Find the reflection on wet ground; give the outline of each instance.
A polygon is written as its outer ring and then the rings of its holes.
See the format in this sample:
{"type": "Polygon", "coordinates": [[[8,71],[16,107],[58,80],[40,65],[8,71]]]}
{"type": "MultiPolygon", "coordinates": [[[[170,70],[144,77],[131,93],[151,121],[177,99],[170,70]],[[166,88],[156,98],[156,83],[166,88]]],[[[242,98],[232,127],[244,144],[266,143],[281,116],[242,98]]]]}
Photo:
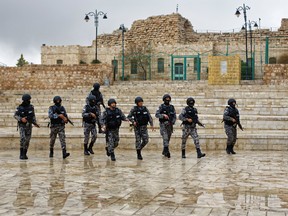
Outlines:
{"type": "Polygon", "coordinates": [[[137,161],[135,151],[117,150],[117,162],[112,162],[106,157],[104,152],[97,152],[92,156],[84,156],[82,151],[71,152],[72,156],[65,160],[61,158],[60,151],[55,153],[54,159],[49,159],[47,151],[29,151],[29,160],[21,162],[18,158],[18,151],[1,151],[0,156],[0,215],[101,215],[198,215],[202,216],[211,215],[247,215],[252,216],[263,215],[288,215],[288,158],[286,152],[250,151],[243,151],[233,156],[219,151],[208,152],[207,157],[198,160],[194,151],[190,153],[186,159],[180,159],[180,152],[173,152],[170,160],[161,157],[161,151],[143,151],[144,161],[137,161]]]}

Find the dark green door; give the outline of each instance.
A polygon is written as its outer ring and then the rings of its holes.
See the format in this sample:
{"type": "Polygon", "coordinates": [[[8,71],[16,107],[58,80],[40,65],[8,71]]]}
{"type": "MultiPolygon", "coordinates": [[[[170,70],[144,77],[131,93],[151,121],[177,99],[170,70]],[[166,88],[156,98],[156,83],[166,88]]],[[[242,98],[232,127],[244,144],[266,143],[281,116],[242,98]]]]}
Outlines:
{"type": "Polygon", "coordinates": [[[175,63],[175,68],[174,73],[175,71],[174,76],[174,80],[184,80],[184,76],[183,63],[175,63]]]}

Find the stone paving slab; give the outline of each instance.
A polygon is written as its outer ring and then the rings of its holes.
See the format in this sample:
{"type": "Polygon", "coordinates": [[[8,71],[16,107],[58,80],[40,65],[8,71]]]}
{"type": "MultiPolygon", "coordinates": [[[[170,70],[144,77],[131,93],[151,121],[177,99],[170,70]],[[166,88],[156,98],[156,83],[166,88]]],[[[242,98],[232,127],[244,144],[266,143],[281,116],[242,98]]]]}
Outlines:
{"type": "Polygon", "coordinates": [[[162,158],[160,151],[143,151],[144,161],[136,160],[136,151],[116,149],[117,162],[113,162],[100,151],[96,151],[94,156],[84,156],[82,151],[71,151],[71,157],[62,160],[60,150],[56,150],[54,159],[48,159],[47,151],[33,150],[28,151],[29,160],[24,161],[18,160],[18,150],[0,151],[0,215],[103,215],[111,216],[126,215],[186,215],[215,216],[222,215],[227,216],[242,215],[255,216],[260,215],[283,216],[288,214],[288,161],[287,152],[275,151],[238,151],[236,155],[228,155],[223,151],[208,151],[206,157],[197,160],[195,151],[188,152],[186,159],[180,159],[180,152],[173,151],[171,159],[162,158]]]}

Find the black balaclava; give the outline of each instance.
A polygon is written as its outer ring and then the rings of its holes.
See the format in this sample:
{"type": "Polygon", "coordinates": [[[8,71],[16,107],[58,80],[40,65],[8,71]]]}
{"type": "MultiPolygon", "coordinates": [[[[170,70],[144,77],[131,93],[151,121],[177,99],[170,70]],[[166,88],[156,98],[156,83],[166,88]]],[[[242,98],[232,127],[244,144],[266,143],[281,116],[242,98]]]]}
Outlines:
{"type": "Polygon", "coordinates": [[[194,101],[190,101],[188,104],[188,106],[193,107],[194,107],[195,102],[194,101]]]}
{"type": "Polygon", "coordinates": [[[164,100],[164,104],[168,106],[169,105],[171,100],[169,99],[171,98],[167,98],[164,100]]]}
{"type": "Polygon", "coordinates": [[[26,100],[22,102],[22,105],[24,106],[28,106],[32,103],[31,102],[30,100],[26,100]]]}

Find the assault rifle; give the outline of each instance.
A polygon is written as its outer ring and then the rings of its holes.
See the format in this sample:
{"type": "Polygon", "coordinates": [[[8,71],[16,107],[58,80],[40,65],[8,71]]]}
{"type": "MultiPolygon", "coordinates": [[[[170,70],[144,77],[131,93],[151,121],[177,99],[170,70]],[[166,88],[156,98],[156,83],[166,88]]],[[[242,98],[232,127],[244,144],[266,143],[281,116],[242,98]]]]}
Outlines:
{"type": "Polygon", "coordinates": [[[241,130],[243,131],[243,128],[240,122],[236,120],[236,123],[241,130]]]}
{"type": "Polygon", "coordinates": [[[27,122],[31,123],[38,128],[40,128],[40,125],[38,123],[30,121],[28,117],[23,117],[27,119],[27,122]]]}
{"type": "Polygon", "coordinates": [[[35,115],[30,115],[29,113],[25,113],[28,114],[24,117],[27,121],[29,123],[34,125],[38,128],[40,128],[40,125],[38,123],[34,122],[33,121],[33,116],[35,115]]]}
{"type": "MultiPolygon", "coordinates": [[[[59,109],[60,108],[56,107],[55,112],[56,113],[59,115],[62,114],[59,109]]],[[[74,126],[74,124],[68,117],[67,115],[66,117],[67,121],[73,126],[74,126]]]]}
{"type": "Polygon", "coordinates": [[[195,123],[204,128],[205,128],[205,125],[198,120],[197,119],[197,123],[195,123]]]}

